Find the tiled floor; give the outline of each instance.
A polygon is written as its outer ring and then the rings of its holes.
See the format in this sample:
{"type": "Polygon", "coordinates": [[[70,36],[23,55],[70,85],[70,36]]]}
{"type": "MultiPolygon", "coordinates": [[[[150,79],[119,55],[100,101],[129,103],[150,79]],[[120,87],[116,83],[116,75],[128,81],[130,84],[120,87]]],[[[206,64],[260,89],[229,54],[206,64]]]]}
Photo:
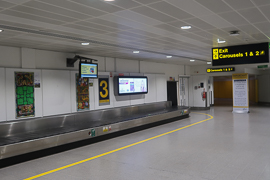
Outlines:
{"type": "MultiPolygon", "coordinates": [[[[251,108],[251,114],[232,114],[232,107],[214,107],[209,111],[192,111],[206,113],[211,115],[215,118],[194,126],[128,148],[96,159],[37,178],[43,180],[101,180],[105,179],[118,180],[162,180],[166,179],[187,180],[269,180],[270,178],[270,108],[262,107],[257,107],[251,108]]],[[[119,137],[46,157],[0,169],[0,179],[3,180],[23,179],[57,168],[109,151],[164,133],[208,118],[208,116],[192,113],[189,118],[119,137]]]]}

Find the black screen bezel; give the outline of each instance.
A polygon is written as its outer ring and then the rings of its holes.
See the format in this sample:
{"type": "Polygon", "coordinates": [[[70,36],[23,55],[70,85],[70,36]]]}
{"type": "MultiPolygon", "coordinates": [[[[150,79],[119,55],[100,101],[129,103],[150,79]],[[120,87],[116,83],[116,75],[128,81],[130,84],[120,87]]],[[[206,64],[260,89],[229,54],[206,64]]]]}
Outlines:
{"type": "Polygon", "coordinates": [[[97,63],[93,63],[89,62],[80,61],[79,66],[79,77],[82,78],[81,76],[81,65],[82,63],[87,64],[93,64],[97,65],[97,72],[96,77],[83,77],[83,78],[96,79],[98,78],[98,64],[97,63]]]}
{"type": "Polygon", "coordinates": [[[118,96],[134,95],[145,94],[149,93],[148,92],[148,77],[146,76],[117,76],[117,92],[118,96]],[[147,91],[145,92],[129,93],[121,94],[120,95],[119,88],[120,90],[119,85],[119,79],[122,78],[136,78],[134,79],[139,78],[137,79],[141,78],[139,79],[145,78],[147,81],[147,91]]]}

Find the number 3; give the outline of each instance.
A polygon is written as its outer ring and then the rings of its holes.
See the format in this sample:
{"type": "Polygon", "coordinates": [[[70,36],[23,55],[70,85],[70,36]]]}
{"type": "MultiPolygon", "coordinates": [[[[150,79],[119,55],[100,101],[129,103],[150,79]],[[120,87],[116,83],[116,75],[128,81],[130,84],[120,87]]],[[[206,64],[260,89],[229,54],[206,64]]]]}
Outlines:
{"type": "Polygon", "coordinates": [[[106,81],[104,80],[103,79],[100,83],[100,87],[102,87],[104,83],[103,91],[104,90],[105,92],[105,94],[102,93],[102,91],[100,91],[100,95],[102,98],[106,98],[108,95],[108,88],[107,90],[108,85],[106,81]]]}

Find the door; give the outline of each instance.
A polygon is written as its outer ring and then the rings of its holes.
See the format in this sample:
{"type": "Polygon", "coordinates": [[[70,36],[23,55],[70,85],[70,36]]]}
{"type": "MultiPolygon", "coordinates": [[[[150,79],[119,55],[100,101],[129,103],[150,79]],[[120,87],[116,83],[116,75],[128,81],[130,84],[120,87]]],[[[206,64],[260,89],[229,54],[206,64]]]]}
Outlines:
{"type": "Polygon", "coordinates": [[[179,77],[179,100],[180,106],[189,106],[188,102],[189,102],[188,96],[190,95],[187,93],[189,93],[188,89],[189,85],[188,81],[189,83],[189,78],[187,77],[179,77]]]}
{"type": "Polygon", "coordinates": [[[172,102],[172,106],[178,106],[177,99],[177,82],[175,81],[168,81],[167,84],[167,100],[172,102]]]}

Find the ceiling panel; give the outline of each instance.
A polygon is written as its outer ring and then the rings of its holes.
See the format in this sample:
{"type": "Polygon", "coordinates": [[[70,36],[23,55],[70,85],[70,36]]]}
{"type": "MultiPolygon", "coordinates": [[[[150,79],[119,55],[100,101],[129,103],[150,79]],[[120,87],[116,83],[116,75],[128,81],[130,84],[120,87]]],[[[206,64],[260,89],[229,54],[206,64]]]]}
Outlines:
{"type": "Polygon", "coordinates": [[[52,19],[61,21],[65,22],[69,22],[76,21],[77,19],[66,16],[64,16],[56,14],[41,10],[28,7],[22,6],[16,6],[10,9],[13,10],[18,11],[20,12],[29,14],[34,16],[38,16],[52,19]]]}
{"type": "Polygon", "coordinates": [[[133,0],[142,4],[148,4],[160,1],[161,0],[133,0]]]}
{"type": "Polygon", "coordinates": [[[15,5],[17,4],[10,3],[12,2],[4,1],[0,1],[0,7],[3,8],[9,8],[15,5]]]}
{"type": "Polygon", "coordinates": [[[86,6],[100,10],[106,12],[111,13],[116,12],[122,10],[124,9],[122,8],[118,7],[112,4],[111,4],[104,2],[103,2],[99,0],[90,0],[92,1],[86,0],[69,0],[72,2],[80,4],[86,6]]]}
{"type": "Polygon", "coordinates": [[[251,0],[252,2],[258,6],[266,5],[270,4],[270,1],[268,0],[251,0]]]}
{"type": "Polygon", "coordinates": [[[94,18],[87,21],[90,22],[91,22],[105,26],[111,27],[114,28],[121,30],[126,30],[133,29],[132,27],[116,23],[117,22],[113,22],[106,20],[98,18],[94,18]]]}
{"type": "Polygon", "coordinates": [[[198,3],[199,3],[208,9],[218,14],[219,13],[231,11],[232,11],[234,10],[227,5],[227,4],[222,1],[214,0],[194,0],[198,3]]]}
{"type": "Polygon", "coordinates": [[[243,9],[250,8],[254,7],[254,4],[249,0],[222,0],[225,2],[234,9],[237,10],[243,9]]]}
{"type": "Polygon", "coordinates": [[[46,3],[57,6],[58,7],[73,11],[78,13],[82,13],[87,15],[96,17],[99,16],[106,14],[108,13],[97,9],[95,9],[91,7],[80,4],[74,3],[76,2],[72,2],[65,0],[38,0],[41,2],[46,3]]]}
{"type": "Polygon", "coordinates": [[[220,16],[232,24],[236,26],[238,25],[242,25],[249,24],[249,22],[247,21],[240,15],[236,12],[230,12],[226,13],[223,13],[218,15],[220,16]]]}
{"type": "Polygon", "coordinates": [[[162,1],[160,2],[159,2],[149,5],[148,6],[153,8],[159,11],[176,18],[180,20],[184,19],[193,18],[194,16],[174,6],[166,2],[162,1]]]}
{"type": "Polygon", "coordinates": [[[65,23],[62,21],[46,18],[44,17],[36,16],[29,14],[15,11],[11,10],[3,10],[5,11],[1,11],[0,14],[2,14],[18,17],[26,19],[34,20],[35,21],[47,23],[57,25],[65,23]]]}
{"type": "Polygon", "coordinates": [[[75,11],[62,8],[58,7],[59,6],[51,5],[46,3],[35,1],[31,1],[24,4],[22,5],[46,11],[47,13],[50,12],[55,14],[59,14],[64,16],[71,17],[75,19],[84,19],[92,17],[92,16],[85,14],[79,12],[81,11],[75,11]]]}
{"type": "Polygon", "coordinates": [[[168,22],[176,20],[176,18],[174,18],[165,14],[162,13],[150,8],[145,6],[143,6],[136,8],[132,9],[132,11],[136,12],[149,17],[160,21],[163,22],[168,22]]]}
{"type": "Polygon", "coordinates": [[[133,8],[139,6],[141,6],[141,4],[131,0],[116,0],[118,1],[110,2],[106,2],[113,5],[117,5],[118,6],[126,9],[133,8]]]}
{"type": "Polygon", "coordinates": [[[180,64],[202,64],[206,62],[197,61],[194,63],[190,63],[188,59],[200,59],[206,61],[211,59],[211,48],[214,46],[225,47],[223,46],[263,42],[269,42],[268,36],[270,36],[270,0],[222,0],[222,1],[210,0],[119,0],[112,2],[105,2],[101,0],[7,0],[0,0],[0,28],[5,29],[0,35],[0,44],[5,45],[70,52],[122,58],[127,59],[134,59],[158,62],[165,62],[180,64]],[[229,35],[229,31],[239,30],[241,35],[233,37],[229,35]],[[190,25],[193,27],[187,31],[180,28],[185,25],[190,25]],[[222,40],[226,40],[226,44],[217,44],[217,38],[222,40]],[[140,49],[141,53],[136,55],[132,53],[133,49],[140,49]],[[81,41],[86,42],[90,42],[90,46],[81,46],[81,41]],[[171,59],[164,59],[166,53],[175,57],[171,59]],[[189,58],[179,58],[175,56],[186,56],[189,58]],[[38,35],[44,33],[52,33],[50,34],[38,35]],[[151,51],[151,54],[145,51],[151,51]],[[13,28],[17,28],[16,32],[13,28]],[[101,45],[101,42],[106,44],[101,45]]]}
{"type": "MultiPolygon", "coordinates": [[[[238,12],[251,23],[255,23],[262,22],[268,21],[267,20],[263,14],[256,8],[248,8],[250,9],[239,10],[238,12]]],[[[270,12],[268,8],[268,11],[267,11],[270,16],[270,13],[268,12],[270,12]]]]}
{"type": "Polygon", "coordinates": [[[163,23],[162,22],[148,17],[137,13],[129,10],[122,10],[124,11],[120,11],[113,14],[115,14],[119,16],[121,16],[131,20],[139,22],[145,24],[150,25],[154,25],[152,26],[159,24],[163,23]]]}

